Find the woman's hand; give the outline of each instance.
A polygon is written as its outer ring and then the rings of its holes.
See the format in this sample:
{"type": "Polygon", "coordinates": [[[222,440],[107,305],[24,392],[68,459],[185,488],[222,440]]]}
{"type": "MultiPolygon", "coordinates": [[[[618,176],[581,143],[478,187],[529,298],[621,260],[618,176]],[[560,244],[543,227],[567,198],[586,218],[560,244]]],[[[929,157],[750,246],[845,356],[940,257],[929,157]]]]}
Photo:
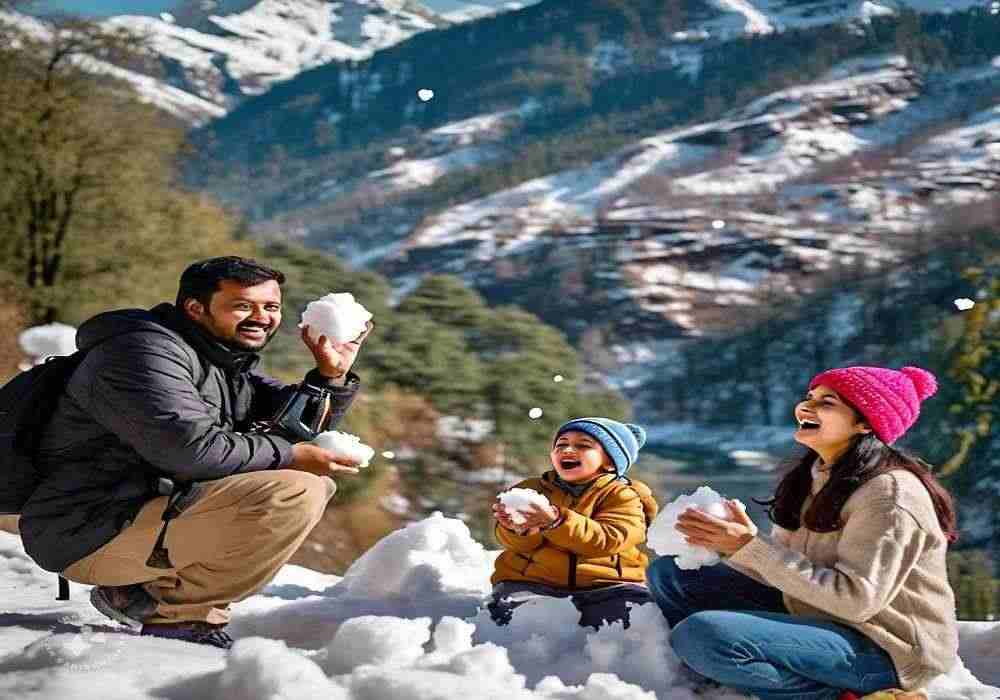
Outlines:
{"type": "Polygon", "coordinates": [[[724,520],[692,507],[683,512],[678,518],[676,529],[685,535],[687,543],[694,546],[700,546],[726,556],[732,555],[748,543],[755,537],[757,529],[743,508],[735,500],[726,500],[726,506],[730,517],[724,520]]]}

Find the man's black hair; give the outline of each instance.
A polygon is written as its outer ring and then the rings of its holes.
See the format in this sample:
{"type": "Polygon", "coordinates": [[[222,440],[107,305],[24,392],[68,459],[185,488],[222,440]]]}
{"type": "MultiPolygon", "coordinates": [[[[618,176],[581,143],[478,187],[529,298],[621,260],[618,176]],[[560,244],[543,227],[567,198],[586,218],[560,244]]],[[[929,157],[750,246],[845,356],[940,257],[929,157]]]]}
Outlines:
{"type": "Polygon", "coordinates": [[[194,263],[187,267],[181,276],[175,305],[180,309],[188,298],[194,298],[208,309],[212,295],[219,289],[219,283],[224,280],[234,280],[244,287],[253,286],[271,280],[277,281],[279,285],[285,282],[285,276],[282,272],[264,265],[252,259],[235,256],[225,256],[212,258],[194,263]]]}

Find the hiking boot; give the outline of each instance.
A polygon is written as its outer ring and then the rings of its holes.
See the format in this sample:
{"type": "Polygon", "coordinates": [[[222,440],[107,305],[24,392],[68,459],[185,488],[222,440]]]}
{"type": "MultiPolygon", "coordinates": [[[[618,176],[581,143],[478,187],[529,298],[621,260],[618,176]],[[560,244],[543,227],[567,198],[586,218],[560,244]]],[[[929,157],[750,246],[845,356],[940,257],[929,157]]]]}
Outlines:
{"type": "Polygon", "coordinates": [[[213,646],[224,649],[230,649],[234,641],[224,630],[225,625],[216,625],[201,621],[185,621],[176,623],[146,624],[142,625],[141,635],[172,639],[213,646]]]}
{"type": "Polygon", "coordinates": [[[122,586],[94,586],[90,593],[90,600],[93,606],[104,615],[125,625],[136,628],[142,627],[144,621],[155,613],[158,604],[145,590],[140,583],[122,586]]]}

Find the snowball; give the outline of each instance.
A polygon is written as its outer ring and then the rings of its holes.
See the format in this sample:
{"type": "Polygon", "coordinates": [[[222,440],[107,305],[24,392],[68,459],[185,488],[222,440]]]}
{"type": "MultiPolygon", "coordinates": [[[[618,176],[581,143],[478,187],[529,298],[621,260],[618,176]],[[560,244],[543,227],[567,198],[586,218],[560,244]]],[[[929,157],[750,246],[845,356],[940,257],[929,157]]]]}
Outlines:
{"type": "Polygon", "coordinates": [[[681,495],[661,510],[649,529],[647,539],[648,546],[660,555],[674,555],[679,568],[688,570],[718,563],[720,559],[718,554],[705,548],[692,546],[686,543],[685,538],[676,528],[677,518],[690,507],[695,507],[718,518],[729,519],[724,497],[709,487],[701,486],[692,495],[681,495]]]}
{"type": "Polygon", "coordinates": [[[954,303],[957,308],[962,311],[968,310],[974,307],[976,302],[971,299],[966,298],[955,299],[954,303]]]}
{"type": "Polygon", "coordinates": [[[529,410],[529,418],[533,419],[537,419],[542,417],[543,413],[542,409],[538,407],[534,407],[529,410]]]}
{"type": "Polygon", "coordinates": [[[317,340],[320,334],[335,342],[344,343],[355,339],[365,330],[367,322],[372,318],[372,314],[356,301],[351,293],[330,293],[308,304],[302,315],[300,326],[309,325],[311,338],[317,340]]]}
{"type": "Polygon", "coordinates": [[[424,102],[431,100],[434,96],[434,91],[430,89],[420,89],[417,94],[419,99],[424,102]]]}
{"type": "Polygon", "coordinates": [[[325,431],[312,440],[312,443],[332,452],[339,458],[343,458],[358,463],[358,467],[367,467],[375,452],[373,448],[361,442],[360,438],[352,434],[336,431],[325,431]]]}
{"type": "Polygon", "coordinates": [[[345,621],[339,628],[327,647],[326,671],[334,673],[348,673],[363,664],[396,667],[410,666],[424,654],[423,645],[431,639],[430,618],[407,619],[390,616],[363,615],[345,621]]]}
{"type": "Polygon", "coordinates": [[[498,495],[497,499],[502,503],[511,517],[512,522],[519,524],[526,521],[521,513],[530,511],[532,503],[547,508],[551,504],[545,496],[531,489],[519,488],[513,488],[498,495]]]}
{"type": "Polygon", "coordinates": [[[18,341],[22,351],[33,359],[34,364],[41,364],[47,357],[69,355],[77,350],[76,341],[76,327],[60,323],[52,323],[45,325],[37,326],[27,329],[19,334],[18,341]]]}

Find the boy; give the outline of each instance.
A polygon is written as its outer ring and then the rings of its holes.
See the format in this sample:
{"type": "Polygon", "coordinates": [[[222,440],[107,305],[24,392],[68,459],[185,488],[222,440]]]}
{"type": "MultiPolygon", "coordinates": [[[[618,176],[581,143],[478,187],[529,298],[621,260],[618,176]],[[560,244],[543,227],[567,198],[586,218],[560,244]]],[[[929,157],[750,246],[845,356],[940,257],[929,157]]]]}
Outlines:
{"type": "Polygon", "coordinates": [[[494,504],[495,534],[505,551],[498,557],[491,581],[494,585],[493,598],[488,607],[495,622],[500,625],[508,624],[517,605],[541,596],[570,597],[581,613],[580,625],[598,628],[603,621],[629,624],[627,603],[641,604],[650,600],[645,583],[646,556],[639,548],[659,507],[646,484],[625,477],[646,439],[642,427],[599,417],[571,419],[556,431],[550,458],[553,470],[519,483],[514,487],[534,490],[548,498],[548,506],[535,506],[521,514],[525,522],[514,523],[511,515],[501,503],[494,504]]]}

